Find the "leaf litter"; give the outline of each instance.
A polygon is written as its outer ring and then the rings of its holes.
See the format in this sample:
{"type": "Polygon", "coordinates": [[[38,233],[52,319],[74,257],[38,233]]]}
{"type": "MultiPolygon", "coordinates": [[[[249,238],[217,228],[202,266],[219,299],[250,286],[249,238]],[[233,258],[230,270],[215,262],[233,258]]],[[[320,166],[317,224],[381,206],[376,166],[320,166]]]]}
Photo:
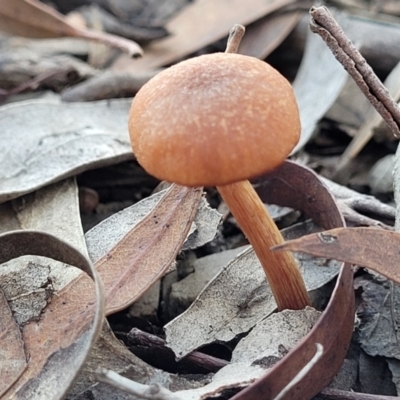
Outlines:
{"type": "MultiPolygon", "coordinates": [[[[286,390],[285,396],[290,395],[290,391],[295,390],[308,398],[317,388],[310,386],[317,381],[321,384],[326,384],[330,378],[326,375],[326,371],[330,371],[339,366],[341,358],[344,354],[346,343],[345,339],[349,337],[349,328],[351,325],[352,314],[350,305],[351,303],[351,270],[348,268],[342,268],[338,286],[335,291],[332,299],[328,307],[317,324],[302,342],[301,344],[290,353],[289,357],[284,357],[282,361],[277,364],[270,372],[255,384],[251,386],[244,392],[234,398],[254,398],[252,394],[252,390],[258,390],[262,388],[264,394],[269,393],[275,397],[286,390]],[[304,362],[308,363],[315,358],[316,350],[315,343],[324,342],[324,348],[321,359],[317,359],[318,368],[313,367],[312,373],[301,382],[296,384],[294,389],[290,382],[285,381],[284,377],[290,379],[304,366],[304,362]],[[340,323],[338,323],[330,333],[328,333],[330,325],[326,323],[329,315],[331,320],[341,321],[344,332],[340,340],[339,351],[335,352],[339,354],[334,354],[335,350],[329,343],[336,343],[334,338],[340,330],[340,323]],[[335,355],[333,363],[328,364],[326,360],[335,355]],[[334,335],[330,337],[329,334],[334,335]],[[335,309],[337,311],[331,311],[335,309]],[[330,342],[327,340],[330,338],[330,342]]],[[[5,211],[4,224],[2,225],[5,230],[9,228],[13,229],[18,228],[23,225],[25,226],[29,225],[29,217],[22,212],[19,216],[18,203],[14,203],[8,202],[1,205],[2,212],[5,211]]],[[[307,207],[307,202],[311,199],[308,195],[306,200],[299,208],[304,210],[304,206],[309,210],[315,207],[314,217],[316,222],[327,229],[341,224],[327,224],[331,226],[324,224],[331,218],[326,216],[324,208],[326,204],[326,198],[322,202],[322,207],[318,206],[318,202],[311,202],[307,207]]],[[[141,368],[147,369],[143,381],[147,383],[153,379],[166,382],[174,378],[173,375],[154,370],[153,368],[146,368],[143,363],[141,368]]],[[[59,180],[66,176],[75,174],[79,169],[70,172],[63,170],[48,181],[36,183],[36,186],[26,189],[26,192],[22,191],[21,194],[31,192],[44,185],[55,180],[59,180]],[[62,175],[65,171],[66,175],[62,175]]],[[[292,231],[288,231],[290,234],[290,238],[294,237],[295,232],[309,232],[312,225],[303,223],[293,228],[292,231]]],[[[110,352],[118,353],[115,336],[103,334],[108,337],[103,343],[108,343],[107,347],[115,349],[110,352]]],[[[299,196],[299,191],[292,191],[287,188],[283,190],[283,186],[276,182],[273,183],[278,188],[277,192],[283,191],[288,197],[299,196]]],[[[304,175],[300,174],[304,187],[302,191],[308,194],[313,193],[313,186],[308,186],[309,180],[304,175]]],[[[121,363],[118,362],[118,369],[126,372],[126,363],[124,367],[122,360],[129,358],[126,352],[125,356],[121,350],[121,354],[113,359],[115,360],[118,358],[121,363]]],[[[93,167],[98,165],[90,161],[86,163],[79,159],[78,168],[84,169],[93,167]]],[[[93,375],[93,370],[87,375],[85,384],[80,388],[84,390],[89,384],[90,380],[93,375]]],[[[260,194],[265,196],[266,193],[271,186],[266,184],[265,188],[259,187],[260,194]]],[[[120,238],[130,231],[124,228],[119,231],[120,238]]],[[[38,213],[34,218],[45,219],[45,213],[38,213]]],[[[104,393],[108,393],[109,397],[113,392],[107,391],[106,386],[102,385],[104,399],[104,393]]],[[[377,206],[370,203],[365,198],[360,201],[372,207],[377,206]]],[[[101,244],[97,247],[103,247],[107,253],[113,246],[102,246],[101,244]]],[[[111,156],[108,162],[115,162],[119,158],[111,156]]],[[[324,113],[322,109],[317,111],[321,114],[316,119],[317,122],[324,113]]],[[[388,216],[391,213],[387,210],[379,209],[378,205],[378,212],[386,212],[388,216]]],[[[258,300],[257,293],[253,296],[255,304],[258,300]]],[[[100,389],[95,396],[103,396],[100,389]]],[[[273,198],[276,193],[269,194],[269,199],[273,198]]],[[[46,199],[38,197],[38,203],[46,199]]],[[[136,363],[135,358],[131,356],[131,362],[136,363]]],[[[113,245],[118,247],[119,238],[113,245]]],[[[262,184],[263,178],[255,184],[262,184]]],[[[136,376],[134,379],[139,381],[140,377],[136,376]]],[[[127,149],[127,155],[130,150],[128,144],[127,149]]],[[[220,388],[225,387],[222,381],[220,388]]],[[[14,194],[11,194],[8,198],[13,198],[14,194]]],[[[104,229],[104,235],[107,235],[107,231],[104,229]]],[[[183,385],[188,385],[188,380],[183,385]]],[[[316,192],[322,192],[319,188],[316,192]]],[[[304,264],[309,263],[305,259],[304,264]]],[[[289,187],[293,184],[291,183],[287,185],[289,187]]],[[[30,202],[32,198],[27,197],[30,202]]],[[[121,149],[121,154],[125,151],[121,149]]],[[[16,198],[20,194],[15,194],[16,198]]],[[[186,388],[181,387],[182,391],[186,388]]],[[[120,350],[125,347],[121,346],[120,350]]],[[[112,362],[107,365],[111,366],[112,362]]],[[[317,126],[314,123],[314,128],[317,126]]],[[[32,132],[36,131],[33,128],[32,132]]],[[[99,249],[99,254],[102,252],[99,249]]],[[[47,276],[45,272],[44,277],[47,276]]],[[[102,353],[100,351],[100,358],[102,353]]],[[[101,239],[98,240],[101,243],[101,239]]],[[[262,321],[268,321],[268,320],[268,319],[262,321]]],[[[234,387],[234,385],[229,387],[234,387]]]]}
{"type": "MultiPolygon", "coordinates": [[[[12,201],[13,208],[7,207],[9,211],[6,218],[13,220],[15,225],[21,228],[28,229],[33,227],[65,237],[70,237],[72,242],[78,243],[85,249],[82,235],[78,241],[75,233],[82,229],[79,222],[78,208],[77,191],[74,181],[70,179],[40,190],[34,194],[26,195],[24,199],[17,199],[12,201]]],[[[10,304],[13,304],[13,297],[22,297],[30,314],[25,320],[33,319],[32,323],[36,326],[35,320],[40,316],[40,320],[42,325],[40,332],[53,324],[59,329],[63,329],[64,323],[67,322],[68,313],[65,304],[70,303],[72,308],[71,315],[75,314],[79,315],[79,309],[85,304],[85,300],[91,302],[93,298],[93,293],[87,289],[87,283],[83,274],[70,273],[63,277],[63,270],[68,267],[62,266],[51,273],[52,281],[58,282],[58,289],[63,288],[57,291],[56,297],[60,303],[65,305],[61,309],[57,308],[57,301],[53,299],[49,306],[44,298],[41,308],[32,315],[35,311],[29,301],[28,296],[22,293],[35,293],[35,288],[34,281],[38,282],[36,291],[42,294],[46,295],[46,291],[42,289],[43,285],[49,278],[49,267],[42,266],[31,262],[22,260],[19,264],[17,272],[14,270],[10,272],[10,280],[15,283],[16,274],[20,274],[18,280],[21,285],[29,279],[29,286],[26,287],[20,286],[21,292],[16,296],[15,293],[8,293],[10,297],[10,304]],[[38,281],[38,279],[42,270],[43,276],[42,281],[38,281]],[[31,279],[28,271],[34,274],[35,280],[31,279]],[[57,309],[61,310],[61,314],[57,316],[57,309]],[[79,303],[73,300],[79,298],[79,303]],[[26,261],[27,265],[23,265],[26,261]]],[[[183,212],[185,204],[190,215],[196,212],[197,207],[195,206],[201,198],[201,190],[190,190],[174,186],[170,188],[172,193],[169,198],[173,201],[177,202],[177,211],[167,205],[165,212],[174,213],[174,217],[170,224],[171,232],[174,228],[174,224],[184,221],[187,225],[186,232],[190,226],[192,218],[186,218],[183,212]],[[194,205],[185,200],[186,196],[179,196],[179,191],[186,193],[188,192],[193,194],[194,205]],[[176,212],[181,213],[182,219],[176,218],[176,212]]],[[[34,350],[43,350],[30,346],[35,346],[35,344],[30,342],[30,336],[35,337],[27,328],[24,328],[25,332],[24,340],[25,344],[32,354],[31,362],[37,362],[34,350]]],[[[149,209],[155,208],[160,216],[159,222],[162,222],[163,211],[159,208],[155,207],[163,196],[167,198],[165,191],[157,196],[156,201],[146,210],[144,214],[148,213],[149,209]]],[[[178,240],[178,248],[180,247],[179,240],[183,241],[187,236],[184,229],[175,229],[182,239],[178,240]]],[[[118,341],[112,336],[107,336],[103,340],[108,341],[108,346],[115,346],[114,341],[118,341]]],[[[168,256],[167,247],[164,246],[163,252],[156,252],[152,253],[151,248],[149,254],[157,255],[168,256]]],[[[68,322],[69,325],[77,329],[82,322],[78,320],[68,322]]],[[[212,213],[215,228],[219,223],[219,218],[215,212],[212,213]]],[[[147,220],[154,226],[154,212],[147,220]]],[[[173,235],[165,237],[171,242],[177,242],[173,235]]],[[[209,214],[208,207],[203,206],[203,215],[209,214]]],[[[140,295],[137,291],[136,294],[131,293],[130,298],[136,298],[140,295]]],[[[146,282],[152,282],[154,278],[149,274],[146,282]]],[[[2,279],[2,282],[7,290],[7,279],[2,279]]],[[[106,366],[110,368],[116,365],[107,362],[106,366]]],[[[103,237],[107,237],[107,231],[102,230],[103,237]]],[[[200,233],[200,240],[204,240],[204,234],[200,233]]],[[[115,359],[115,363],[120,356],[116,352],[115,359]]],[[[10,203],[3,203],[3,208],[10,205],[10,203]]],[[[52,288],[53,297],[55,294],[55,288],[52,288]]],[[[139,235],[139,240],[143,239],[143,235],[139,235]]],[[[139,219],[144,217],[139,212],[139,219]]],[[[121,246],[119,239],[116,244],[121,246]]],[[[159,234],[158,229],[154,234],[159,234]]],[[[209,232],[210,226],[206,226],[209,232]]],[[[37,368],[40,368],[40,364],[37,364],[37,368]]],[[[196,243],[192,241],[192,246],[196,243]]],[[[32,256],[28,258],[32,261],[32,256]]],[[[120,265],[124,266],[126,264],[122,263],[120,265]]],[[[11,286],[14,290],[16,286],[11,286]]],[[[55,266],[50,267],[53,270],[55,266]]],[[[158,264],[152,263],[153,266],[158,264]]],[[[200,226],[204,225],[204,221],[200,226]]],[[[145,225],[142,229],[146,229],[145,225]]],[[[143,281],[142,277],[139,281],[143,281]]],[[[17,313],[14,318],[19,314],[17,313]]],[[[168,266],[168,264],[162,264],[168,266]]]]}
{"type": "Polygon", "coordinates": [[[35,0],[1,0],[0,5],[0,19],[2,30],[18,35],[38,38],[49,37],[60,37],[69,36],[101,42],[121,49],[125,51],[131,56],[138,56],[142,54],[142,50],[138,44],[124,38],[97,31],[92,31],[75,27],[68,22],[63,15],[57,12],[52,8],[42,3],[35,0]]]}

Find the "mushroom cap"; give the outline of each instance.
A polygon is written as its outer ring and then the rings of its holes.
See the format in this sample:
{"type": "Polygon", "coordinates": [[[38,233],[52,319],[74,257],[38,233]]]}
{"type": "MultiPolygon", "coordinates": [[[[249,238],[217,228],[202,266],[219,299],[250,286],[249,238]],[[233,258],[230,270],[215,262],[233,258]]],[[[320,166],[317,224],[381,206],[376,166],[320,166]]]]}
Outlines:
{"type": "Polygon", "coordinates": [[[283,76],[268,64],[253,57],[227,53],[217,53],[196,57],[177,64],[158,74],[140,89],[133,101],[129,117],[129,131],[133,151],[138,161],[147,172],[159,179],[188,186],[218,186],[252,178],[272,170],[283,162],[299,140],[300,124],[298,108],[291,85],[283,76]]]}

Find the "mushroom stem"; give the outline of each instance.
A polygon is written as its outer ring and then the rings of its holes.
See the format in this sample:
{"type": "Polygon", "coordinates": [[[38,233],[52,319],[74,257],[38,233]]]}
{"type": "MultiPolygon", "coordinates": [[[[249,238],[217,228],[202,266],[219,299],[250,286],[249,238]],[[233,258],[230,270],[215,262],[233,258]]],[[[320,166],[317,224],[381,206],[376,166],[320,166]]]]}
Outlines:
{"type": "Polygon", "coordinates": [[[268,213],[265,206],[257,194],[249,181],[246,180],[231,184],[216,187],[252,246],[263,268],[275,299],[279,310],[288,309],[302,309],[310,304],[304,282],[300,271],[294,258],[290,252],[285,252],[277,253],[270,250],[271,247],[279,243],[283,243],[284,239],[274,222],[268,213]]]}

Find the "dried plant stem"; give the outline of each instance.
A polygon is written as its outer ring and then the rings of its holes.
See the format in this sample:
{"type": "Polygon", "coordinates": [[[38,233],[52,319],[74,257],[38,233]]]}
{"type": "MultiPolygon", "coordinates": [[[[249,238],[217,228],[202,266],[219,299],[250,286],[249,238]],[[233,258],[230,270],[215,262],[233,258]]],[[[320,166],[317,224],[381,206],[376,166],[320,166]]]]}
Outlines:
{"type": "Polygon", "coordinates": [[[216,187],[252,246],[263,268],[270,286],[279,310],[290,309],[302,309],[309,305],[309,300],[302,276],[295,260],[290,252],[285,252],[277,253],[270,250],[271,247],[284,242],[283,237],[272,219],[268,213],[265,206],[248,180],[235,183],[216,187]]]}
{"type": "MultiPolygon", "coordinates": [[[[172,350],[166,346],[165,340],[159,337],[140,330],[134,327],[128,334],[127,337],[129,341],[129,345],[132,346],[140,345],[157,351],[158,356],[162,358],[171,357],[175,357],[175,356],[172,350]]],[[[198,351],[192,351],[181,360],[191,365],[202,368],[211,372],[215,372],[227,365],[229,362],[198,351]]]]}
{"type": "Polygon", "coordinates": [[[182,396],[174,393],[156,383],[149,385],[145,385],[126,378],[113,371],[103,368],[99,368],[95,371],[96,379],[101,382],[106,383],[125,392],[133,395],[140,399],[155,400],[183,400],[182,396]]]}
{"type": "Polygon", "coordinates": [[[326,43],[336,58],[344,67],[352,77],[363,93],[386,122],[393,133],[396,137],[400,137],[400,109],[396,102],[392,99],[388,91],[356,48],[344,33],[339,25],[332,16],[326,7],[311,7],[310,12],[311,17],[310,26],[312,32],[319,34],[326,43]]]}
{"type": "Polygon", "coordinates": [[[228,53],[237,53],[242,39],[245,33],[245,27],[239,24],[235,24],[231,29],[229,35],[225,52],[228,53]]]}
{"type": "Polygon", "coordinates": [[[399,398],[397,397],[362,393],[352,392],[334,389],[327,388],[318,394],[319,398],[327,400],[395,400],[399,398]]]}

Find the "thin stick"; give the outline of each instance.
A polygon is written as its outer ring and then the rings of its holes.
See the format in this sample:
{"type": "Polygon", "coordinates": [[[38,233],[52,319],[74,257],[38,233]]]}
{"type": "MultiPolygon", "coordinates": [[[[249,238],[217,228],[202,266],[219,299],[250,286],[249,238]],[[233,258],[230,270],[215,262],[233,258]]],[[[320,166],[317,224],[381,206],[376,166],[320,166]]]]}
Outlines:
{"type": "Polygon", "coordinates": [[[362,393],[352,392],[334,389],[327,388],[318,394],[318,398],[329,400],[394,400],[399,399],[398,397],[381,395],[378,395],[362,393]]]}
{"type": "Polygon", "coordinates": [[[376,75],[363,57],[344,33],[339,25],[332,16],[326,7],[311,7],[310,12],[311,17],[310,24],[310,28],[312,32],[319,34],[326,43],[336,58],[344,67],[352,77],[363,93],[386,122],[393,133],[396,137],[400,137],[400,109],[396,102],[392,99],[388,91],[376,75]]]}
{"type": "Polygon", "coordinates": [[[106,383],[125,392],[133,395],[140,399],[153,400],[183,400],[181,395],[174,393],[163,387],[157,383],[146,385],[133,381],[124,377],[113,371],[100,367],[95,372],[96,379],[100,382],[106,383]]]}
{"type": "MultiPolygon", "coordinates": [[[[140,330],[134,327],[127,335],[128,343],[131,346],[143,346],[157,351],[158,356],[162,359],[168,357],[175,357],[175,356],[172,350],[166,346],[165,340],[159,337],[140,330]]],[[[211,372],[216,372],[228,364],[229,362],[194,350],[193,352],[184,357],[181,361],[188,363],[192,366],[205,369],[211,372]]]]}
{"type": "Polygon", "coordinates": [[[239,24],[235,24],[230,30],[226,48],[225,53],[237,53],[242,39],[245,33],[245,27],[239,24]]]}

